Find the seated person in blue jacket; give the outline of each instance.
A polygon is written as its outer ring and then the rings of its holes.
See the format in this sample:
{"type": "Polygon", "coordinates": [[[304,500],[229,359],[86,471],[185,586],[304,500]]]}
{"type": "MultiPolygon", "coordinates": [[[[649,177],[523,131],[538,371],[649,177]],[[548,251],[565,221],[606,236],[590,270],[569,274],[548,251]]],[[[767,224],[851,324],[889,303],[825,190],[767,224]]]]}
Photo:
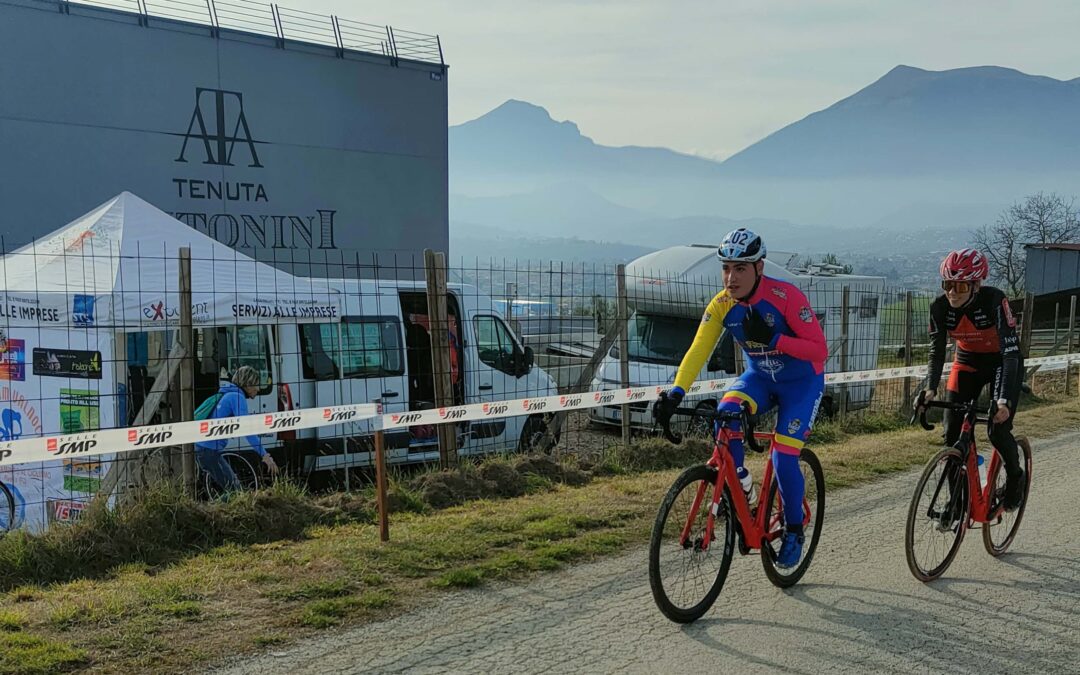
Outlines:
{"type": "MultiPolygon", "coordinates": [[[[261,387],[260,377],[257,371],[249,366],[240,366],[233,374],[230,382],[223,383],[218,393],[220,398],[208,419],[216,419],[248,415],[247,399],[255,397],[261,387]]],[[[239,490],[241,486],[234,471],[222,455],[228,443],[228,439],[216,439],[196,443],[195,454],[199,465],[221,489],[228,491],[239,490]]],[[[252,435],[244,438],[260,456],[273,476],[278,473],[278,467],[269,453],[264,449],[258,435],[252,435]]]]}

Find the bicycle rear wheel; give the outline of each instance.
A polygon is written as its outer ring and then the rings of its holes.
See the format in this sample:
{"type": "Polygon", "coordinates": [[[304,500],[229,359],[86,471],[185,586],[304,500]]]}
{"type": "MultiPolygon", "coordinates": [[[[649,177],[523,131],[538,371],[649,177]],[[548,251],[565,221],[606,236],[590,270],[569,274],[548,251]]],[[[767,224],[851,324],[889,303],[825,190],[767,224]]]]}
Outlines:
{"type": "Polygon", "coordinates": [[[765,573],[773,584],[781,588],[790,587],[799,581],[809,567],[818,543],[825,506],[825,486],[822,466],[816,455],[808,448],[802,448],[798,462],[805,486],[803,510],[804,546],[799,564],[789,570],[778,568],[776,562],[785,529],[785,524],[778,483],[774,475],[765,504],[767,509],[766,518],[768,541],[761,546],[761,557],[765,573]]]}
{"type": "Polygon", "coordinates": [[[0,482],[0,535],[13,529],[15,524],[16,516],[15,502],[14,497],[10,490],[4,483],[0,482]]]}
{"type": "MultiPolygon", "coordinates": [[[[1022,454],[1021,460],[1025,473],[1025,482],[1023,499],[1016,510],[1011,512],[1003,511],[992,521],[985,524],[982,530],[984,546],[989,554],[996,557],[1004,553],[1011,544],[1016,534],[1025,511],[1031,484],[1032,468],[1032,455],[1030,443],[1027,438],[1016,438],[1018,447],[1022,454]]],[[[999,462],[994,476],[988,478],[995,487],[993,493],[1004,490],[1006,475],[1003,465],[999,462]]],[[[992,504],[991,508],[995,508],[996,504],[992,504]]]]}
{"type": "Polygon", "coordinates": [[[673,622],[688,623],[700,618],[713,604],[721,591],[733,556],[735,537],[734,513],[730,506],[730,498],[725,488],[714,519],[714,531],[710,541],[706,541],[706,525],[717,478],[716,470],[703,465],[687,468],[674,482],[661,504],[651,535],[649,553],[649,580],[654,599],[661,612],[673,622]],[[696,500],[699,504],[693,520],[689,519],[696,500]],[[685,528],[689,535],[684,539],[682,535],[685,528]]]}
{"type": "MultiPolygon", "coordinates": [[[[221,455],[228,463],[236,475],[242,491],[251,491],[258,490],[261,485],[261,478],[258,470],[258,466],[241,454],[233,452],[226,452],[221,455]]],[[[203,472],[204,486],[207,496],[212,499],[219,497],[224,493],[224,489],[212,479],[209,473],[203,472]]]]}
{"type": "Polygon", "coordinates": [[[905,550],[909,569],[916,578],[924,582],[938,578],[951,564],[959,548],[967,528],[969,503],[967,485],[967,473],[959,450],[948,448],[937,453],[926,466],[918,482],[909,509],[905,531],[905,550]]]}

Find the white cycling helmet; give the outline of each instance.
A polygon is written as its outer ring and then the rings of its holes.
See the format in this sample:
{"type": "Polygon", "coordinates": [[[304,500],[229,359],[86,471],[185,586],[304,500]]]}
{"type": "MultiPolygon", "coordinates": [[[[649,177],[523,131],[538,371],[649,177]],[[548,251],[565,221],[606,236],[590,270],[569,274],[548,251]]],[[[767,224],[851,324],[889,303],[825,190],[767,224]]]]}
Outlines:
{"type": "Polygon", "coordinates": [[[717,254],[721,262],[756,262],[766,257],[766,248],[762,239],[754,232],[746,228],[740,228],[727,234],[719,248],[717,254]]]}

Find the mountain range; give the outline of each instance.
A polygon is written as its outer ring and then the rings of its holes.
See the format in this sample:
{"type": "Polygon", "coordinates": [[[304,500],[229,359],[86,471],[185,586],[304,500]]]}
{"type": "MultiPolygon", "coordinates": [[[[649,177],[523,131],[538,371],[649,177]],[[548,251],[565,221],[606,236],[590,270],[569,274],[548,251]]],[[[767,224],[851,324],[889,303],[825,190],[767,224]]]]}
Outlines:
{"type": "Polygon", "coordinates": [[[452,241],[485,226],[530,241],[563,237],[609,241],[649,248],[686,243],[714,242],[728,229],[742,223],[784,240],[783,249],[893,254],[964,244],[970,229],[992,221],[1004,207],[1032,192],[1056,190],[1070,196],[1080,184],[1080,127],[1073,122],[1080,112],[1080,78],[1064,81],[992,66],[934,72],[900,65],[875,82],[828,107],[775,132],[721,162],[660,148],[604,146],[595,142],[570,121],[554,121],[544,108],[512,99],[481,117],[449,129],[452,241]]]}

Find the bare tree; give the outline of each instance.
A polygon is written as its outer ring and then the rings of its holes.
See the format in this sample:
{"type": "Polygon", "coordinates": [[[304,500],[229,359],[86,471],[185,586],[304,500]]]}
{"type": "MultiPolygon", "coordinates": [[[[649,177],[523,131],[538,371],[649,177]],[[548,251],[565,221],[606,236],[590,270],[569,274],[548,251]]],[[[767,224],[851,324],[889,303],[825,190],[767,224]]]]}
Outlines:
{"type": "Polygon", "coordinates": [[[1080,236],[1080,219],[1074,207],[1075,199],[1068,200],[1055,193],[1046,194],[1042,192],[1027,196],[1022,203],[1014,204],[1003,211],[993,225],[984,226],[972,233],[974,243],[987,257],[991,264],[991,279],[1005,287],[1012,298],[1023,294],[1026,269],[1026,255],[1023,246],[1027,244],[1052,244],[1076,241],[1080,236]]]}

